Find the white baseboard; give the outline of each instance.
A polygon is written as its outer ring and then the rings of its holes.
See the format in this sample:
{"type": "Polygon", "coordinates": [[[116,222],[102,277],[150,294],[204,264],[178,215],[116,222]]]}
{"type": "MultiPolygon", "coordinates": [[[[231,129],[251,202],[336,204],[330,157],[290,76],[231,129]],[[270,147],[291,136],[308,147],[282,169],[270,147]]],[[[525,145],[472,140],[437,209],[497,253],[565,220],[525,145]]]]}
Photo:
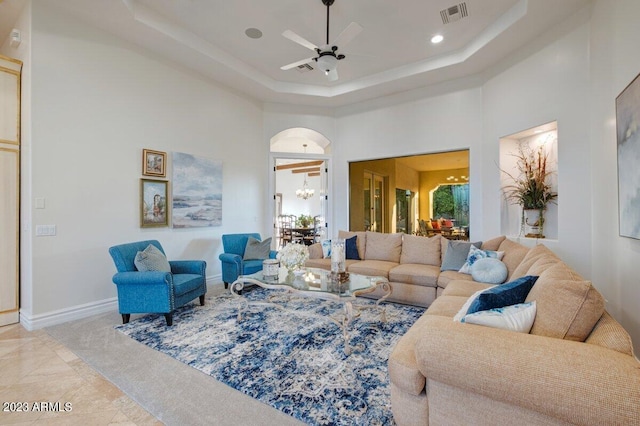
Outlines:
{"type": "Polygon", "coordinates": [[[24,328],[30,331],[71,321],[115,310],[117,310],[118,306],[116,297],[103,300],[54,311],[42,314],[34,315],[30,315],[21,310],[20,315],[20,322],[24,328]]]}
{"type": "MultiPolygon", "coordinates": [[[[19,320],[23,327],[30,331],[79,319],[112,311],[117,311],[118,307],[117,297],[111,298],[76,306],[36,315],[31,315],[21,310],[19,320]]],[[[220,282],[222,274],[206,278],[208,285],[214,284],[220,282]]]]}

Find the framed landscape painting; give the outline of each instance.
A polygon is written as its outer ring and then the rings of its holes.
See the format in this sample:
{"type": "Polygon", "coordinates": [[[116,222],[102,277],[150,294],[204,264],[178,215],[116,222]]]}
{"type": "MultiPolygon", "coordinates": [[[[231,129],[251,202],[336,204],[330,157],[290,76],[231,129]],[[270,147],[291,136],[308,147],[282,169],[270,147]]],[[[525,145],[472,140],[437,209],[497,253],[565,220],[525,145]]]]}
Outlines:
{"type": "Polygon", "coordinates": [[[172,228],[196,228],[218,226],[222,226],[222,161],[217,161],[184,153],[172,152],[172,174],[173,178],[172,201],[172,228]]]}
{"type": "Polygon", "coordinates": [[[622,92],[616,99],[616,123],[617,145],[618,179],[619,209],[619,232],[620,236],[640,239],[640,169],[638,165],[640,161],[640,75],[638,75],[622,92]]]}
{"type": "Polygon", "coordinates": [[[141,227],[163,227],[168,226],[168,211],[167,207],[168,191],[168,182],[159,180],[141,179],[141,198],[140,215],[141,227]]]}

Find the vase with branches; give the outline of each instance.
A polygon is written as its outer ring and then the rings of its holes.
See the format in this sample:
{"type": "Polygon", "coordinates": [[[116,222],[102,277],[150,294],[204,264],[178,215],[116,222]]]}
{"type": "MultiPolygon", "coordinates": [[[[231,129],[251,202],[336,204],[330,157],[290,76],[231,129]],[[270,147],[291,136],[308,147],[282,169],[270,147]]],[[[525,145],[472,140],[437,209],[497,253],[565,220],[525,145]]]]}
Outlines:
{"type": "Polygon", "coordinates": [[[544,214],[548,203],[556,201],[558,193],[552,190],[550,178],[554,171],[548,168],[548,155],[543,146],[534,149],[526,144],[521,144],[517,153],[513,154],[516,158],[516,164],[517,174],[502,170],[512,182],[502,188],[507,201],[522,206],[522,225],[529,225],[534,232],[528,233],[524,236],[539,238],[543,238],[544,214]],[[531,219],[526,216],[526,212],[534,212],[538,218],[531,219]]]}

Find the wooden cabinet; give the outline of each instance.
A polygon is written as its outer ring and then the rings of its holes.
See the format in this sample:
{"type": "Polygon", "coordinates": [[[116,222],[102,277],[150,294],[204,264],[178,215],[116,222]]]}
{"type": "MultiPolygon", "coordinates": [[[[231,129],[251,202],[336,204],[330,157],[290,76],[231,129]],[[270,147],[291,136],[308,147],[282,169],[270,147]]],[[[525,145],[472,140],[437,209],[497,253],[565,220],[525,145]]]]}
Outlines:
{"type": "Polygon", "coordinates": [[[20,81],[22,62],[5,57],[0,55],[0,325],[15,323],[19,321],[19,302],[20,214],[20,90],[20,81]]]}

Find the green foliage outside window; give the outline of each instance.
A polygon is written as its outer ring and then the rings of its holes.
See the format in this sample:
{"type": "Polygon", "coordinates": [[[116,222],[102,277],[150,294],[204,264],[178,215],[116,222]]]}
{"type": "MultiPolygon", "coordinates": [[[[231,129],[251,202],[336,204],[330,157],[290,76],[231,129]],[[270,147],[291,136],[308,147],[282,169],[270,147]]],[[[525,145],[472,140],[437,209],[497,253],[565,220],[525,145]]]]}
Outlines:
{"type": "Polygon", "coordinates": [[[460,227],[469,225],[469,184],[464,184],[460,185],[442,185],[433,192],[433,218],[443,218],[455,220],[455,226],[460,227]]]}

